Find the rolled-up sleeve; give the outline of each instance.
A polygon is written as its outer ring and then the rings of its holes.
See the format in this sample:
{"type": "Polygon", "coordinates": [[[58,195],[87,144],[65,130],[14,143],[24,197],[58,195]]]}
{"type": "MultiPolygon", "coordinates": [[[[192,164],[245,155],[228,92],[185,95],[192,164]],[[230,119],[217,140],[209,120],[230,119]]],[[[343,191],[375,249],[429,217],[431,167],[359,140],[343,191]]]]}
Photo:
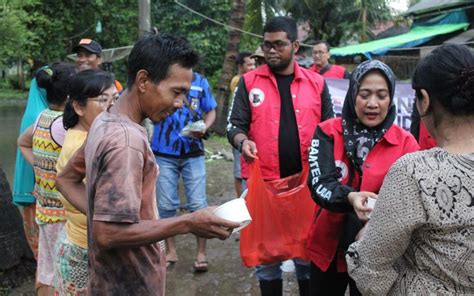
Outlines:
{"type": "Polygon", "coordinates": [[[421,227],[426,220],[426,213],[424,209],[417,184],[413,177],[409,174],[406,166],[397,161],[392,167],[387,175],[381,188],[377,202],[367,226],[365,233],[360,241],[353,243],[349,248],[346,254],[346,259],[350,276],[355,280],[358,288],[363,295],[387,295],[399,275],[394,266],[397,260],[402,257],[410,243],[412,234],[417,228],[421,227]]]}

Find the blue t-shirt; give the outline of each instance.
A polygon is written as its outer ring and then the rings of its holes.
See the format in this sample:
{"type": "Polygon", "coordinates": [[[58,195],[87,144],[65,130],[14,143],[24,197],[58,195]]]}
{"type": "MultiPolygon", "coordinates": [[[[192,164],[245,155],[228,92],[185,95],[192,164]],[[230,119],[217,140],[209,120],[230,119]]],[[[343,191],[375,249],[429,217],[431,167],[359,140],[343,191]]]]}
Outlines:
{"type": "Polygon", "coordinates": [[[153,152],[158,155],[177,157],[196,156],[203,155],[204,147],[201,139],[181,136],[180,134],[182,130],[188,123],[203,119],[203,113],[206,113],[216,108],[217,104],[211,92],[207,79],[195,72],[192,83],[187,99],[189,106],[184,103],[183,107],[164,120],[154,124],[154,128],[151,145],[153,152]],[[192,108],[196,114],[195,118],[189,108],[192,108]]]}

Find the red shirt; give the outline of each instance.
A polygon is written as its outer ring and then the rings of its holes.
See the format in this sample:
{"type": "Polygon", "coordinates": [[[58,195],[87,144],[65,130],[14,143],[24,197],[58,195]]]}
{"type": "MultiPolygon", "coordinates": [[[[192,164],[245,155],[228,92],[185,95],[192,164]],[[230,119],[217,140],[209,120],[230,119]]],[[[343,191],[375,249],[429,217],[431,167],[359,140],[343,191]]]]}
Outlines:
{"type": "Polygon", "coordinates": [[[329,69],[328,69],[321,74],[321,72],[320,74],[321,68],[317,67],[316,65],[312,65],[309,69],[321,75],[326,78],[330,78],[343,79],[345,78],[346,69],[343,67],[338,65],[330,64],[329,65],[329,69]]]}
{"type": "MultiPolygon", "coordinates": [[[[419,150],[419,146],[412,135],[396,125],[392,125],[380,141],[370,151],[363,165],[363,176],[356,170],[352,168],[346,154],[343,137],[342,118],[333,118],[318,125],[315,136],[312,141],[309,154],[310,174],[308,182],[313,198],[321,202],[328,204],[333,208],[337,208],[338,212],[321,209],[315,219],[309,234],[307,250],[311,261],[322,270],[326,271],[337,252],[341,235],[346,212],[351,211],[352,207],[347,201],[347,194],[352,191],[366,191],[378,193],[384,178],[392,164],[399,158],[405,154],[419,150]],[[353,170],[352,184],[348,184],[349,180],[349,170],[353,170]],[[327,156],[332,155],[333,159],[327,156]]],[[[345,271],[345,266],[344,256],[340,256],[338,260],[338,271],[345,271]]]]}

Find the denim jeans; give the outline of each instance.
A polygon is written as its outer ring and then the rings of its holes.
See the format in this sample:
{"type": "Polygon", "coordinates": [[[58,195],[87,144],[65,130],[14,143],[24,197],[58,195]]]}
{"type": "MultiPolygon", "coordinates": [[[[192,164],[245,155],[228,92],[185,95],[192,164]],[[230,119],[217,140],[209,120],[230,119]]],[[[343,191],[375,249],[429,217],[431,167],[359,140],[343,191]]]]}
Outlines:
{"type": "Polygon", "coordinates": [[[241,162],[240,160],[241,154],[237,149],[233,148],[233,155],[234,159],[233,164],[233,173],[235,178],[242,179],[241,172],[241,162]]]}
{"type": "Polygon", "coordinates": [[[176,216],[176,211],[180,205],[180,200],[178,194],[178,181],[182,175],[186,198],[186,209],[192,212],[207,207],[206,182],[206,178],[205,161],[204,156],[185,158],[184,159],[156,156],[156,160],[160,170],[160,173],[157,179],[156,194],[159,214],[161,218],[168,218],[176,216]]]}

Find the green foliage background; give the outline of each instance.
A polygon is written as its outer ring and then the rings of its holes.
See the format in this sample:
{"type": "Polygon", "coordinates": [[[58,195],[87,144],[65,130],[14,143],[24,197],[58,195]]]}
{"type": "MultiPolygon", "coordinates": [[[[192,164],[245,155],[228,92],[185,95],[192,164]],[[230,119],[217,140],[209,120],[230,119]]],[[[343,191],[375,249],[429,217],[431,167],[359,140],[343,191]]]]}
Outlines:
{"type": "MultiPolygon", "coordinates": [[[[132,45],[138,37],[138,0],[0,0],[0,70],[12,67],[20,58],[31,69],[35,69],[47,63],[64,60],[81,38],[92,38],[100,42],[104,48],[111,48],[132,45]],[[99,20],[102,25],[102,33],[95,33],[95,27],[99,20]]],[[[361,32],[360,11],[366,7],[369,26],[378,20],[387,17],[388,10],[383,0],[247,0],[244,29],[260,35],[265,20],[275,15],[289,15],[298,20],[308,20],[313,27],[312,39],[324,38],[336,46],[349,40],[357,39],[367,32],[361,32]]],[[[201,62],[197,70],[208,77],[212,85],[217,85],[225,53],[228,36],[226,27],[212,22],[190,12],[171,0],[151,0],[151,24],[161,32],[168,32],[186,37],[200,54],[201,62]]],[[[232,0],[179,0],[180,2],[205,15],[222,23],[228,24],[232,0]]],[[[260,38],[243,34],[239,50],[254,51],[261,42],[260,38]]],[[[113,63],[113,68],[118,79],[125,84],[126,60],[113,63]]]]}
{"type": "MultiPolygon", "coordinates": [[[[208,20],[202,18],[192,13],[171,1],[158,1],[152,4],[152,24],[161,32],[172,33],[186,38],[192,44],[200,56],[200,65],[194,70],[204,74],[209,80],[211,85],[215,86],[220,75],[220,69],[222,65],[224,57],[228,34],[227,29],[208,20]]],[[[227,23],[231,6],[231,1],[225,0],[205,0],[199,1],[195,0],[179,1],[193,9],[204,14],[209,17],[225,24],[227,23]]]]}

